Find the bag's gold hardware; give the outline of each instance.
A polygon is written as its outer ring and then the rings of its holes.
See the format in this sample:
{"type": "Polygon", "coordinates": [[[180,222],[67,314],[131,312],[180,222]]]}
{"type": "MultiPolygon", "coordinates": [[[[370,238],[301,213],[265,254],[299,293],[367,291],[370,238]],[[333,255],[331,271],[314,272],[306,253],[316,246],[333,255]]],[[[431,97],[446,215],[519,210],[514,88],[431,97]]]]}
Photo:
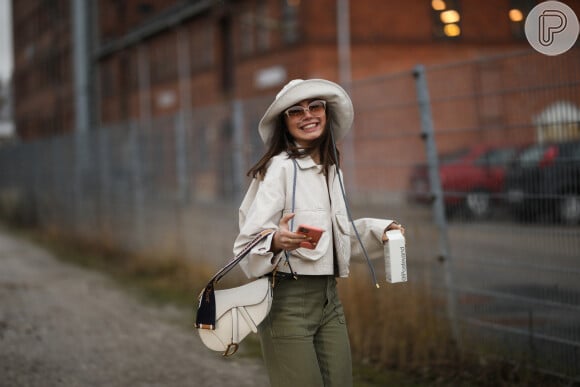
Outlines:
{"type": "Polygon", "coordinates": [[[223,354],[224,357],[230,356],[236,353],[238,349],[239,345],[238,343],[230,343],[223,354]]]}

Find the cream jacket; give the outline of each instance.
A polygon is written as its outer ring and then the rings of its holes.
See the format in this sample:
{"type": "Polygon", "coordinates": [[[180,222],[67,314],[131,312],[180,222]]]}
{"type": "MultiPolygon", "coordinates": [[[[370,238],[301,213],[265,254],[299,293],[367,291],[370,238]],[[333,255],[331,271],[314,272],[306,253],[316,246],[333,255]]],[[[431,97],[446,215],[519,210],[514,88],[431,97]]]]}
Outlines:
{"type": "MultiPolygon", "coordinates": [[[[337,274],[341,277],[348,277],[350,259],[364,259],[364,255],[349,220],[336,171],[334,166],[330,168],[328,185],[320,167],[308,156],[297,159],[294,217],[290,224],[293,231],[301,224],[315,226],[326,230],[314,250],[300,248],[290,252],[290,266],[299,275],[318,275],[337,274]],[[337,254],[338,273],[334,273],[333,256],[333,243],[337,254]]],[[[239,210],[239,222],[240,232],[234,243],[234,254],[239,253],[253,238],[256,234],[266,229],[278,229],[280,220],[283,215],[292,211],[292,204],[294,173],[294,163],[285,152],[272,158],[264,180],[253,179],[239,210]]],[[[283,253],[275,255],[270,251],[273,233],[251,250],[247,257],[239,263],[248,278],[256,278],[271,272],[278,264],[278,271],[289,272],[283,253]]],[[[384,250],[382,240],[383,233],[392,220],[364,218],[354,222],[370,259],[383,258],[384,250]]]]}

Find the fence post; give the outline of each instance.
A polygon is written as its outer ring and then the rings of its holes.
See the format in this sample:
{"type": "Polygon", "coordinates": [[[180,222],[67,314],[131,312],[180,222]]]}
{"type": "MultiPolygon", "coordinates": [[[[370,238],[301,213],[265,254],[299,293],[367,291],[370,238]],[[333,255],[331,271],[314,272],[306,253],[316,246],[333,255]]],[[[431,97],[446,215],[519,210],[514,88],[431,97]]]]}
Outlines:
{"type": "MultiPolygon", "coordinates": [[[[73,185],[74,207],[72,221],[73,221],[72,226],[75,236],[82,235],[86,232],[86,216],[85,212],[86,208],[86,196],[88,193],[85,189],[85,175],[90,161],[89,158],[88,133],[85,131],[76,131],[74,134],[74,165],[74,181],[73,185]]],[[[63,168],[65,166],[56,166],[59,168],[63,168]]]]}
{"type": "Polygon", "coordinates": [[[443,194],[439,173],[439,164],[431,109],[429,92],[426,77],[424,65],[417,65],[414,70],[413,74],[415,78],[415,82],[421,123],[421,137],[425,144],[428,166],[429,181],[432,198],[433,198],[432,205],[434,220],[438,231],[439,245],[439,250],[438,259],[443,264],[444,270],[445,285],[447,294],[447,313],[451,326],[453,338],[461,350],[461,343],[460,339],[456,309],[456,297],[453,280],[452,259],[450,252],[448,236],[448,231],[443,194]]]}
{"type": "Polygon", "coordinates": [[[97,152],[97,163],[96,167],[99,173],[99,194],[98,201],[99,231],[100,235],[104,237],[106,241],[110,242],[111,235],[112,231],[111,226],[111,217],[113,216],[111,212],[111,167],[110,152],[112,144],[109,137],[110,127],[99,127],[96,144],[97,152]]]}
{"type": "Polygon", "coordinates": [[[175,132],[176,160],[175,159],[176,167],[178,194],[178,200],[179,206],[185,206],[188,202],[190,198],[189,185],[188,156],[186,126],[191,120],[190,114],[183,112],[177,115],[174,128],[175,132]]]}
{"type": "Polygon", "coordinates": [[[176,157],[177,175],[179,191],[179,204],[182,208],[190,201],[190,192],[189,188],[190,179],[188,145],[187,139],[188,130],[191,126],[193,115],[191,110],[192,106],[192,93],[190,79],[190,71],[191,67],[190,60],[189,37],[186,27],[180,25],[177,30],[176,38],[177,44],[178,77],[179,87],[180,111],[177,118],[176,128],[176,147],[177,153],[176,157]]]}
{"type": "Polygon", "coordinates": [[[244,165],[243,150],[244,128],[244,114],[242,101],[238,100],[234,100],[232,103],[232,124],[233,128],[232,143],[232,162],[233,172],[232,170],[233,185],[232,190],[233,198],[236,202],[241,201],[243,183],[244,181],[244,165]]]}
{"type": "Polygon", "coordinates": [[[136,251],[142,250],[145,244],[144,227],[144,192],[141,149],[140,139],[143,129],[137,122],[131,122],[129,128],[130,154],[130,171],[132,180],[133,198],[133,222],[135,234],[135,238],[132,242],[136,251]]]}

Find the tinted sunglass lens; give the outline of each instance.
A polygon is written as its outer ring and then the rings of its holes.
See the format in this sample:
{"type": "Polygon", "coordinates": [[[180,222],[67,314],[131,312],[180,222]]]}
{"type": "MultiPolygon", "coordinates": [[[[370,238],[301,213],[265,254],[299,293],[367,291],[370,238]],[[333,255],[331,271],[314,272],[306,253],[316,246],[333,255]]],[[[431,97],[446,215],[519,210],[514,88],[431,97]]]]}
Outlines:
{"type": "Polygon", "coordinates": [[[322,112],[323,109],[324,111],[324,103],[320,101],[316,101],[312,103],[308,106],[310,112],[314,113],[318,113],[322,112]]]}
{"type": "Polygon", "coordinates": [[[287,115],[290,117],[295,118],[300,117],[304,115],[304,110],[301,108],[292,108],[287,110],[287,115]]]}

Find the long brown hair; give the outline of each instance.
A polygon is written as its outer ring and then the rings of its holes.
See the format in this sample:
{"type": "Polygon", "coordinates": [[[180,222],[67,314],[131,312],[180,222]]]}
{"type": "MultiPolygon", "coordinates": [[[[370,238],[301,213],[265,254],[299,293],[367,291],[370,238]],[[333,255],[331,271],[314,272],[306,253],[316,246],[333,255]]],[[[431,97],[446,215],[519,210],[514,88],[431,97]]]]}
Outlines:
{"type": "MultiPolygon", "coordinates": [[[[337,148],[335,153],[334,148],[335,145],[331,133],[332,127],[330,123],[332,121],[327,118],[326,125],[325,130],[321,136],[317,139],[307,148],[301,148],[296,146],[287,126],[282,113],[278,118],[274,131],[270,138],[267,150],[263,157],[248,171],[247,176],[263,179],[267,171],[270,159],[286,150],[290,158],[300,158],[309,155],[318,149],[323,172],[326,176],[331,165],[340,165],[336,158],[340,159],[340,154],[337,148]]],[[[325,112],[328,118],[330,112],[328,106],[325,112]]]]}

